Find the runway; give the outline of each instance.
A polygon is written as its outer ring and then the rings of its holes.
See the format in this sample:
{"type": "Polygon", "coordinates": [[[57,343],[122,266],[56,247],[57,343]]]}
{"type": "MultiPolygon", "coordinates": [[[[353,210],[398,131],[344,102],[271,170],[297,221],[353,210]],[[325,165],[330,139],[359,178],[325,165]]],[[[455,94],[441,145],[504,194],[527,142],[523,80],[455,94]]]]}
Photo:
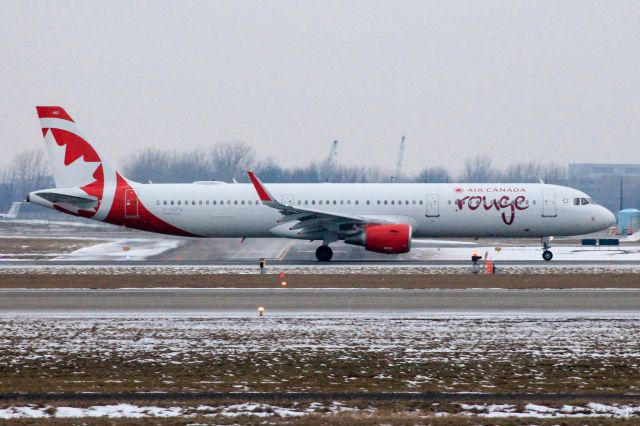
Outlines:
{"type": "Polygon", "coordinates": [[[349,289],[177,289],[61,290],[21,290],[0,290],[0,314],[29,313],[81,313],[86,316],[97,313],[166,314],[195,313],[211,315],[256,315],[257,306],[264,306],[268,315],[331,314],[379,315],[384,314],[416,314],[420,315],[441,314],[505,314],[510,313],[539,314],[552,313],[585,314],[608,313],[640,315],[640,289],[564,290],[547,289],[533,290],[470,289],[464,290],[349,289]]]}
{"type": "MultiPolygon", "coordinates": [[[[46,266],[86,266],[107,267],[130,266],[160,267],[173,266],[200,266],[204,267],[215,266],[258,266],[258,257],[254,260],[242,259],[200,260],[70,260],[4,260],[0,265],[5,266],[27,267],[46,266]]],[[[325,267],[368,266],[393,267],[464,266],[471,266],[470,260],[410,260],[406,259],[398,260],[370,260],[364,259],[342,260],[336,260],[329,262],[319,262],[315,260],[286,260],[268,259],[268,265],[273,267],[304,266],[325,267]]],[[[533,267],[578,266],[640,266],[640,262],[632,260],[556,260],[549,262],[541,260],[501,260],[494,263],[507,266],[533,267]]]]}

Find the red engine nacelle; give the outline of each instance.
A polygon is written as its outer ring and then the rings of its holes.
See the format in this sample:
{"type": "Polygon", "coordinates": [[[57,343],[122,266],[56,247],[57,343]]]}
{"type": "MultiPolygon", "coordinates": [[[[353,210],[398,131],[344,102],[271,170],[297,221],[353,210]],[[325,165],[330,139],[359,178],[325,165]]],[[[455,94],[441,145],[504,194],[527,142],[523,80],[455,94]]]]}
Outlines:
{"type": "Polygon", "coordinates": [[[411,243],[411,226],[406,224],[392,224],[388,225],[367,225],[363,231],[355,236],[345,238],[345,243],[363,246],[366,250],[380,253],[391,254],[395,254],[406,253],[410,251],[411,243]]]}

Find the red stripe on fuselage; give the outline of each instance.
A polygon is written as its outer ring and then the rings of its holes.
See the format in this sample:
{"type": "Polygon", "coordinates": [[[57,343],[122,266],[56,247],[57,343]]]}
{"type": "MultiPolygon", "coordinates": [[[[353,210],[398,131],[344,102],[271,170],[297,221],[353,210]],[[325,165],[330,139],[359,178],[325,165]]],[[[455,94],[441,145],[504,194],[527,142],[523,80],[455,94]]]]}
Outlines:
{"type": "Polygon", "coordinates": [[[126,190],[136,191],[116,172],[117,185],[112,206],[107,216],[104,221],[116,225],[129,227],[152,232],[172,235],[198,237],[198,235],[192,234],[166,222],[151,213],[136,194],[137,202],[137,217],[126,217],[125,210],[126,198],[126,190]]]}

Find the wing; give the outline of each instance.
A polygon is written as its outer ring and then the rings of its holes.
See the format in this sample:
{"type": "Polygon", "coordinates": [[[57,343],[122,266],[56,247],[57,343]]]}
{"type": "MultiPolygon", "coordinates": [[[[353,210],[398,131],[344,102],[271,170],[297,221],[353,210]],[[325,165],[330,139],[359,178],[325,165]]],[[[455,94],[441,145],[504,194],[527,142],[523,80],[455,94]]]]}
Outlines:
{"type": "Polygon", "coordinates": [[[287,229],[292,230],[300,230],[297,234],[312,234],[319,231],[336,227],[347,224],[373,224],[392,223],[382,218],[374,218],[357,215],[352,215],[316,209],[311,209],[300,206],[294,206],[281,203],[271,194],[261,181],[252,171],[248,171],[248,175],[262,203],[265,205],[278,210],[283,217],[277,223],[284,223],[294,221],[299,221],[295,224],[287,229]]]}

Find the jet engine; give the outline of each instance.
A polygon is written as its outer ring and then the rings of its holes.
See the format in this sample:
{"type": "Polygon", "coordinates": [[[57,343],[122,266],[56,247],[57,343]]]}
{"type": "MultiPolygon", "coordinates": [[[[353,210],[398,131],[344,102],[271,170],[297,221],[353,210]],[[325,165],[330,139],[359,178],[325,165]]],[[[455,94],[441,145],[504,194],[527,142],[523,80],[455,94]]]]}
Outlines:
{"type": "Polygon", "coordinates": [[[388,254],[395,254],[406,253],[410,251],[412,234],[410,225],[404,224],[385,224],[381,225],[369,224],[358,234],[345,238],[344,243],[362,246],[369,251],[388,254]]]}

